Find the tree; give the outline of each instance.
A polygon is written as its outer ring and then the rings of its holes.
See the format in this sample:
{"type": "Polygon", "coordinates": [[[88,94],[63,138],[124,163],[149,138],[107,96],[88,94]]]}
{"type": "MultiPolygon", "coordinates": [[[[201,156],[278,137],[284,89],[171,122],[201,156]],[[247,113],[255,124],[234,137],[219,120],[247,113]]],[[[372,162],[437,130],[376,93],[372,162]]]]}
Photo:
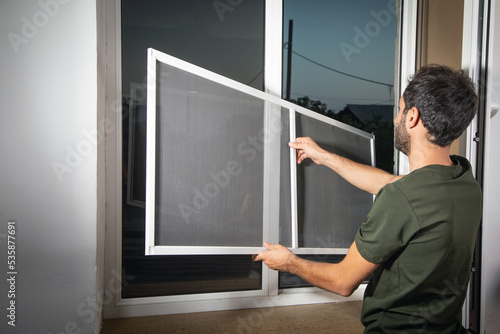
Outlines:
{"type": "Polygon", "coordinates": [[[383,121],[381,116],[376,114],[372,114],[372,118],[362,123],[352,117],[348,113],[336,118],[339,121],[375,135],[375,143],[376,167],[384,170],[390,173],[394,173],[394,126],[393,122],[383,121]]]}
{"type": "Polygon", "coordinates": [[[327,105],[319,100],[313,100],[306,96],[305,96],[290,100],[291,102],[308,109],[337,120],[341,122],[375,135],[375,145],[376,167],[384,170],[390,173],[394,173],[394,124],[390,121],[383,121],[381,116],[374,113],[371,119],[361,123],[357,118],[345,113],[335,114],[332,110],[327,108],[327,105]]]}
{"type": "Polygon", "coordinates": [[[299,97],[297,100],[291,99],[290,102],[319,113],[331,117],[330,115],[333,115],[333,110],[329,109],[327,109],[327,105],[319,100],[312,100],[307,96],[303,96],[305,97],[299,97]]]}

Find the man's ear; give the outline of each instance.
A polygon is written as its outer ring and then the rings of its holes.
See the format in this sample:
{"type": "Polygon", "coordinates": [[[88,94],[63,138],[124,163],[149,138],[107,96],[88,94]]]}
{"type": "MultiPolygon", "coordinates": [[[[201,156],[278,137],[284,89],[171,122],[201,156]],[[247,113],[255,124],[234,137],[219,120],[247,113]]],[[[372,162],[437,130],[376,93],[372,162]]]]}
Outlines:
{"type": "Polygon", "coordinates": [[[406,118],[406,123],[409,129],[411,129],[417,126],[420,120],[420,114],[417,108],[415,107],[413,107],[407,111],[406,118]]]}

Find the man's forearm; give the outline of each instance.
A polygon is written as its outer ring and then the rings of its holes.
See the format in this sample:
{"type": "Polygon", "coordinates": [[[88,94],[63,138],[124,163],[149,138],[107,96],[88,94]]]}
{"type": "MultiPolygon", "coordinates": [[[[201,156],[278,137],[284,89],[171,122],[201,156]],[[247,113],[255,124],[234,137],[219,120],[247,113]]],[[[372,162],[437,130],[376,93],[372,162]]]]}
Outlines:
{"type": "Polygon", "coordinates": [[[324,151],[326,152],[321,163],[334,171],[350,183],[359,188],[373,194],[377,194],[380,189],[387,184],[393,182],[402,177],[400,176],[393,175],[382,170],[371,166],[358,163],[338,155],[324,151]]]}
{"type": "Polygon", "coordinates": [[[355,289],[350,286],[344,281],[339,273],[339,264],[326,263],[309,261],[298,257],[294,257],[289,264],[290,273],[297,275],[303,279],[316,286],[337,294],[344,296],[350,296],[355,289]]]}
{"type": "Polygon", "coordinates": [[[350,296],[358,287],[379,265],[371,263],[364,259],[358,251],[355,243],[353,242],[344,259],[339,263],[335,264],[310,261],[300,258],[293,254],[290,250],[283,246],[278,244],[272,244],[265,242],[264,245],[267,249],[254,257],[254,261],[263,261],[271,269],[289,272],[297,275],[312,284],[319,287],[343,296],[350,296]]]}
{"type": "Polygon", "coordinates": [[[345,257],[341,262],[333,264],[329,263],[309,261],[295,256],[290,257],[287,266],[288,271],[299,276],[314,285],[343,296],[350,296],[369,275],[373,273],[380,264],[374,264],[367,261],[361,256],[354,241],[345,257]]]}
{"type": "Polygon", "coordinates": [[[377,194],[380,189],[387,184],[393,182],[402,177],[393,175],[382,170],[368,165],[357,163],[351,160],[324,150],[309,137],[298,137],[295,142],[290,142],[289,146],[296,149],[297,157],[297,163],[300,163],[306,159],[309,158],[318,164],[327,166],[353,185],[372,194],[377,194]]]}

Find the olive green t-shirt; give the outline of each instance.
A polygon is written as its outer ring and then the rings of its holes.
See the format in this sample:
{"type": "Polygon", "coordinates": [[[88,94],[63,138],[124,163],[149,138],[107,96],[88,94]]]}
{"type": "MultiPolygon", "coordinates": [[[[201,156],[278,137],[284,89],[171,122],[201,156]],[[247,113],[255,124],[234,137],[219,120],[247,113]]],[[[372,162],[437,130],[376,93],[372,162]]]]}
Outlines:
{"type": "Polygon", "coordinates": [[[461,326],[461,311],[467,288],[476,236],[481,217],[481,190],[471,171],[470,163],[462,157],[451,156],[454,166],[430,165],[414,171],[401,179],[382,188],[377,195],[373,207],[357,233],[355,240],[358,251],[368,262],[380,264],[366,288],[361,319],[366,328],[364,333],[465,333],[465,329],[461,326]]]}

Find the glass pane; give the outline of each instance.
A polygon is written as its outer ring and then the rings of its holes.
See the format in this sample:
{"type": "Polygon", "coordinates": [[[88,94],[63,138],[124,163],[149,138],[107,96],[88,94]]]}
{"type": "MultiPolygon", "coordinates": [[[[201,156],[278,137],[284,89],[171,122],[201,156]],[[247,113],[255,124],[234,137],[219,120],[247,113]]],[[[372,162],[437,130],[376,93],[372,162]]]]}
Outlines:
{"type": "Polygon", "coordinates": [[[157,61],[157,86],[156,193],[156,237],[155,244],[173,246],[261,246],[263,242],[263,155],[264,101],[157,61]]]}
{"type": "Polygon", "coordinates": [[[218,2],[202,0],[150,0],[146,1],[136,0],[122,0],[122,56],[123,90],[125,95],[129,89],[129,82],[146,83],[147,48],[153,48],[248,85],[263,90],[264,24],[264,0],[234,2],[232,6],[225,1],[223,6],[215,6],[218,2]]]}
{"type": "Polygon", "coordinates": [[[128,180],[127,195],[127,204],[144,207],[145,203],[145,186],[144,182],[146,175],[146,130],[147,108],[145,99],[147,92],[145,86],[140,84],[131,84],[130,99],[128,119],[128,135],[129,139],[128,154],[128,167],[127,171],[129,176],[128,180]]]}
{"type": "Polygon", "coordinates": [[[149,297],[154,296],[220,292],[252,290],[261,289],[261,264],[252,261],[249,255],[234,255],[212,256],[206,255],[204,256],[153,256],[143,260],[136,256],[130,256],[124,257],[123,266],[129,270],[125,273],[122,294],[123,298],[149,297]]]}
{"type": "Polygon", "coordinates": [[[216,9],[212,1],[198,0],[153,0],[149,1],[133,0],[121,0],[121,17],[123,120],[122,133],[123,161],[122,252],[123,276],[122,297],[127,298],[178,294],[260,289],[262,268],[260,263],[256,265],[249,256],[210,256],[208,261],[206,256],[162,256],[148,257],[144,255],[145,213],[141,204],[145,188],[145,151],[140,148],[145,139],[142,129],[143,121],[142,109],[146,107],[146,95],[139,90],[134,93],[134,87],[147,85],[147,49],[151,47],[249,85],[258,89],[263,89],[264,21],[264,0],[246,1],[216,9]],[[129,117],[129,107],[136,109],[135,117],[129,117]],[[171,288],[162,288],[162,283],[169,284],[171,288]],[[135,134],[129,133],[129,129],[135,129],[135,134]]]}
{"type": "Polygon", "coordinates": [[[313,0],[309,1],[297,0],[284,0],[284,8],[283,37],[285,46],[283,52],[283,97],[307,108],[374,134],[377,138],[376,145],[377,166],[392,173],[394,166],[393,129],[394,107],[394,76],[398,19],[396,15],[396,1],[380,0],[313,0]]]}
{"type": "MultiPolygon", "coordinates": [[[[328,168],[314,164],[312,160],[308,159],[297,166],[297,195],[299,247],[319,247],[348,248],[352,244],[355,234],[371,208],[373,200],[372,195],[353,186],[328,168]]],[[[297,136],[311,136],[322,148],[360,163],[371,165],[371,144],[369,139],[359,135],[297,113],[297,136]]]]}

